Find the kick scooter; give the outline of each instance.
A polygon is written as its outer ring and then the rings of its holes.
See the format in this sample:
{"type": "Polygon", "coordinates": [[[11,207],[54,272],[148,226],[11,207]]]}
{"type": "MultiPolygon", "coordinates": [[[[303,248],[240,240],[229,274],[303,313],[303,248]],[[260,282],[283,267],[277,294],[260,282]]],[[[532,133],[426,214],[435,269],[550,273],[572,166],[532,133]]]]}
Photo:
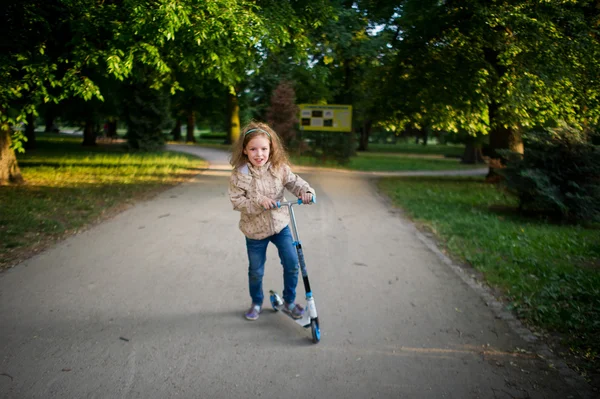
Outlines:
{"type": "MultiPolygon", "coordinates": [[[[305,262],[301,243],[298,237],[298,233],[293,209],[293,205],[301,205],[303,200],[299,199],[296,201],[291,201],[277,202],[277,207],[288,206],[291,220],[292,229],[293,243],[296,248],[306,294],[307,303],[303,317],[299,319],[292,319],[305,328],[311,328],[312,332],[312,342],[316,344],[320,341],[321,334],[315,301],[311,290],[305,262]]],[[[283,300],[274,290],[270,290],[270,301],[275,312],[281,310],[284,304],[283,300]]],[[[316,202],[314,195],[312,202],[316,202]]],[[[286,312],[282,312],[290,317],[286,312]]]]}

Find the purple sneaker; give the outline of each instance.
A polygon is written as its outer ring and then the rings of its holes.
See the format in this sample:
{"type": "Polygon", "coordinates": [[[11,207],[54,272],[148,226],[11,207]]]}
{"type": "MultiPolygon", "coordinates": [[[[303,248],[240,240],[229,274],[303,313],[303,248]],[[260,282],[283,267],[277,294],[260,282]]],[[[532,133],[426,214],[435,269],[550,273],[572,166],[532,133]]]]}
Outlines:
{"type": "Polygon", "coordinates": [[[245,312],[245,317],[247,320],[251,320],[253,321],[258,319],[260,314],[262,310],[262,306],[253,303],[246,313],[245,312]]]}
{"type": "Polygon", "coordinates": [[[289,303],[285,302],[282,308],[282,311],[288,314],[294,319],[299,319],[303,317],[304,313],[304,309],[301,305],[292,303],[293,304],[287,304],[289,303]]]}

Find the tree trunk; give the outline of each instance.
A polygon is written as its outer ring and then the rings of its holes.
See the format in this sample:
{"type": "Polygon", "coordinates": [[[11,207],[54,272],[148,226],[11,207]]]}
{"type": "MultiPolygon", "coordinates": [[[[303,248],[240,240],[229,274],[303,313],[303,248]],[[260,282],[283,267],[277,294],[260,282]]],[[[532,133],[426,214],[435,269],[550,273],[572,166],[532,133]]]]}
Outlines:
{"type": "Polygon", "coordinates": [[[492,127],[489,134],[490,152],[490,168],[487,177],[489,179],[496,177],[498,173],[495,173],[494,169],[503,167],[505,164],[505,160],[498,152],[498,150],[510,150],[518,153],[523,154],[524,149],[521,132],[517,129],[504,127],[498,115],[498,104],[492,103],[489,107],[489,112],[490,124],[492,127]]]}
{"type": "Polygon", "coordinates": [[[195,128],[195,113],[193,110],[189,110],[187,116],[186,142],[189,143],[195,143],[196,141],[194,134],[195,128]]]}
{"type": "Polygon", "coordinates": [[[367,151],[368,149],[369,139],[371,132],[372,124],[372,120],[368,119],[363,124],[360,135],[360,139],[358,149],[358,151],[367,151]]]}
{"type": "Polygon", "coordinates": [[[508,149],[512,151],[520,154],[524,154],[524,147],[521,130],[517,129],[513,129],[510,135],[509,136],[509,140],[508,149]]]}
{"type": "Polygon", "coordinates": [[[517,129],[500,126],[492,129],[489,137],[491,154],[492,158],[501,160],[504,164],[504,159],[498,152],[498,150],[505,150],[507,149],[522,154],[524,150],[521,134],[521,132],[517,129]]]}
{"type": "Polygon", "coordinates": [[[182,132],[182,124],[181,119],[177,118],[175,127],[174,127],[171,132],[174,141],[181,141],[182,135],[181,130],[182,132]]]}
{"type": "Polygon", "coordinates": [[[82,145],[85,146],[96,146],[96,135],[94,129],[94,125],[93,121],[89,120],[86,120],[83,135],[83,141],[82,145]]]}
{"type": "MultiPolygon", "coordinates": [[[[497,151],[504,149],[509,149],[516,152],[523,153],[523,145],[521,133],[515,129],[504,127],[498,103],[493,100],[488,107],[489,121],[491,128],[489,135],[490,151],[490,166],[487,177],[490,180],[499,178],[498,174],[493,169],[503,167],[505,161],[497,151]]],[[[505,75],[507,68],[499,60],[499,54],[496,50],[489,48],[484,48],[484,55],[486,60],[489,64],[496,72],[498,81],[494,82],[495,85],[505,75]]]]}
{"type": "Polygon", "coordinates": [[[483,158],[482,149],[482,144],[474,139],[469,139],[466,144],[461,161],[461,163],[466,164],[479,164],[485,162],[483,158]]]}
{"type": "Polygon", "coordinates": [[[46,115],[44,119],[45,119],[45,132],[47,133],[52,132],[52,128],[54,123],[54,118],[50,115],[46,115]]]}
{"type": "Polygon", "coordinates": [[[44,118],[45,120],[45,132],[47,133],[51,133],[56,132],[54,133],[59,133],[59,129],[55,128],[54,123],[55,119],[54,112],[46,109],[46,113],[44,118]]]}
{"type": "Polygon", "coordinates": [[[9,125],[6,123],[0,124],[0,185],[11,183],[23,183],[23,178],[19,169],[15,153],[11,146],[11,133],[9,125]]]}
{"type": "Polygon", "coordinates": [[[35,122],[33,114],[27,114],[26,118],[26,122],[25,135],[27,140],[24,144],[25,150],[31,150],[36,148],[35,122]]]}
{"type": "Polygon", "coordinates": [[[107,123],[108,125],[107,137],[112,138],[116,138],[117,136],[117,120],[112,120],[107,123]]]}
{"type": "Polygon", "coordinates": [[[228,92],[227,101],[228,116],[227,121],[227,132],[225,144],[231,144],[235,142],[239,139],[240,133],[239,105],[236,92],[233,88],[228,92]]]}
{"type": "Polygon", "coordinates": [[[415,144],[419,144],[419,141],[422,141],[422,145],[427,145],[428,142],[429,130],[426,126],[426,128],[414,129],[416,133],[415,144]]]}

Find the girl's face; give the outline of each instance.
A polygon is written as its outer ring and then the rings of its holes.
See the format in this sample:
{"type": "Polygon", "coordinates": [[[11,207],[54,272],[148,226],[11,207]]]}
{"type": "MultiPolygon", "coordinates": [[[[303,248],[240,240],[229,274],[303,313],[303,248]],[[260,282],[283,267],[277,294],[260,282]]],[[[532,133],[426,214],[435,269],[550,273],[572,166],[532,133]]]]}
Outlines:
{"type": "Polygon", "coordinates": [[[268,161],[270,154],[270,142],[268,138],[262,135],[258,135],[251,139],[247,144],[243,151],[243,152],[248,158],[253,166],[258,167],[262,166],[268,161]]]}

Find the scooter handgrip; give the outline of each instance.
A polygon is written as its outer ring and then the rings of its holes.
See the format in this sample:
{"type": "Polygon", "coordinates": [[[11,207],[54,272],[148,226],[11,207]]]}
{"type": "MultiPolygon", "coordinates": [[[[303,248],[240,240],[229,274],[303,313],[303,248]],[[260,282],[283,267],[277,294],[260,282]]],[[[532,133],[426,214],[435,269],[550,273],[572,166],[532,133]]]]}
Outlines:
{"type": "MultiPolygon", "coordinates": [[[[310,202],[314,204],[315,202],[316,204],[316,197],[313,193],[312,196],[312,197],[310,202]]],[[[297,203],[299,205],[303,204],[303,202],[301,198],[298,198],[297,203]]]]}

